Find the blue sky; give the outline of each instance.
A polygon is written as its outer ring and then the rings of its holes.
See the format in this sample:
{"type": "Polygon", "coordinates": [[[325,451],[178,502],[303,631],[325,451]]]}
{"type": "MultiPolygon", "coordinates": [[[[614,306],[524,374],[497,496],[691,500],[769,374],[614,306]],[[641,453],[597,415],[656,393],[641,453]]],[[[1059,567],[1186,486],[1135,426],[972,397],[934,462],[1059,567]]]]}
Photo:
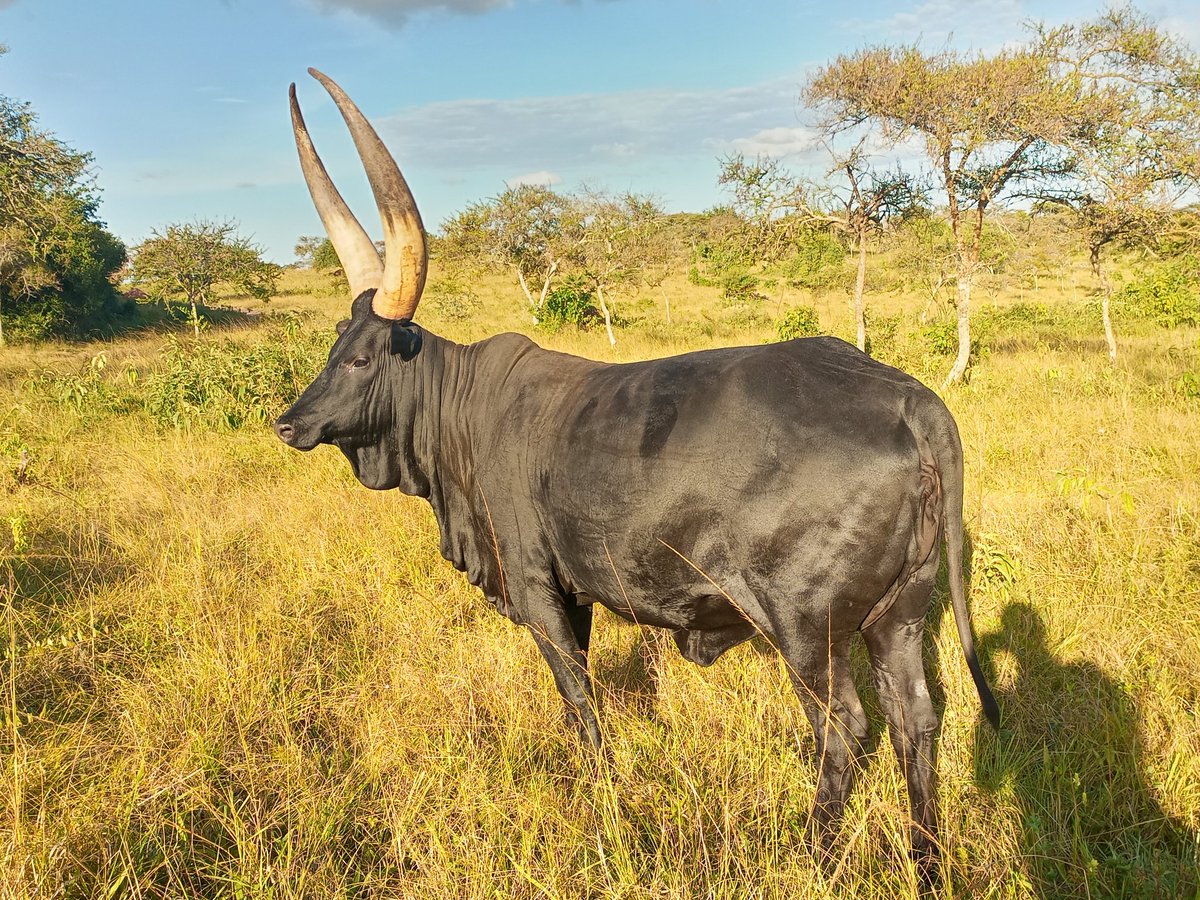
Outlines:
{"type": "MultiPolygon", "coordinates": [[[[1081,20],[1097,13],[1100,3],[1067,0],[928,0],[834,4],[778,0],[109,0],[0,0],[0,41],[11,51],[0,59],[0,93],[32,102],[43,126],[77,149],[93,152],[104,221],[131,245],[169,223],[198,218],[233,219],[277,261],[289,263],[297,236],[322,233],[297,166],[285,93],[294,80],[315,142],[335,180],[370,232],[379,232],[366,181],[333,104],[305,69],[316,65],[340,83],[370,118],[400,162],[431,230],[469,202],[500,193],[507,183],[531,179],[571,191],[581,186],[652,193],[670,210],[700,210],[721,202],[717,158],[731,152],[770,153],[799,168],[820,162],[797,94],[813,67],[868,44],[909,42],[989,51],[1023,36],[1021,22],[1081,20]]],[[[1138,6],[1200,48],[1200,9],[1194,0],[1149,0],[1138,6]]]]}

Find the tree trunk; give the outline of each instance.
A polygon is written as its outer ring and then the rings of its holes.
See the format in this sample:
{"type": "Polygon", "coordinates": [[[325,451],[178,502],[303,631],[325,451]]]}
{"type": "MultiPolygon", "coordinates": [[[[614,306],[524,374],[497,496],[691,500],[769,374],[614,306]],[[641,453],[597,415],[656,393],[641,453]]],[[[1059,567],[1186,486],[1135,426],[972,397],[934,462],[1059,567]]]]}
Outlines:
{"type": "Polygon", "coordinates": [[[854,297],[854,310],[857,340],[857,346],[860,351],[866,352],[866,330],[864,297],[866,262],[866,232],[860,231],[858,238],[858,258],[854,297]]]}
{"type": "Polygon", "coordinates": [[[200,333],[198,309],[196,300],[194,298],[190,298],[190,304],[192,321],[194,332],[196,338],[200,338],[200,333]]]}
{"type": "Polygon", "coordinates": [[[610,342],[610,346],[615,347],[616,343],[616,339],[611,324],[611,317],[609,309],[604,297],[601,286],[597,285],[596,293],[600,304],[602,313],[604,318],[607,335],[610,342]]]}
{"type": "Polygon", "coordinates": [[[660,282],[659,289],[664,301],[665,311],[665,320],[668,325],[672,324],[671,315],[671,310],[669,297],[665,291],[665,290],[660,282]]]}
{"type": "Polygon", "coordinates": [[[535,310],[535,321],[540,314],[545,302],[553,276],[558,268],[558,261],[554,260],[551,265],[545,276],[540,294],[535,310]]]}
{"type": "Polygon", "coordinates": [[[1110,303],[1112,292],[1112,286],[1102,265],[1099,246],[1095,246],[1090,249],[1090,261],[1092,269],[1100,282],[1101,290],[1101,296],[1102,318],[1109,355],[1110,363],[1115,364],[1117,360],[1117,346],[1110,313],[1110,303]]]}
{"type": "Polygon", "coordinates": [[[527,299],[528,306],[535,325],[538,321],[537,308],[534,303],[533,297],[523,272],[519,266],[516,269],[518,275],[519,283],[527,299]]]}
{"type": "Polygon", "coordinates": [[[957,281],[958,352],[955,361],[943,384],[943,388],[962,379],[968,368],[970,352],[970,328],[969,324],[971,284],[973,277],[973,265],[960,263],[957,281]]]}

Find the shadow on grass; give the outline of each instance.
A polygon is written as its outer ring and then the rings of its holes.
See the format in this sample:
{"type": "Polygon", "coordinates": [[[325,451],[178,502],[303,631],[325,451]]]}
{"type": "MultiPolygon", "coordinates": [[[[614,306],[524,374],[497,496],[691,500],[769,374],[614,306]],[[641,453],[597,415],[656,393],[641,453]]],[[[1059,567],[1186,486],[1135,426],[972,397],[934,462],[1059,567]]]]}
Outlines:
{"type": "MultiPolygon", "coordinates": [[[[157,333],[193,334],[194,330],[189,308],[174,304],[168,305],[154,301],[128,301],[102,324],[88,330],[83,340],[111,339],[157,333]]],[[[259,314],[240,309],[222,306],[201,306],[197,309],[204,328],[219,330],[242,326],[260,318],[259,314]]]]}
{"type": "Polygon", "coordinates": [[[1127,691],[1089,660],[1062,662],[1048,648],[1043,620],[1031,605],[1013,602],[1004,609],[999,629],[981,636],[977,645],[984,661],[1000,653],[1012,654],[1019,672],[1010,686],[996,692],[1004,718],[1000,735],[981,720],[975,740],[975,777],[984,790],[1010,791],[1022,818],[1021,842],[1030,877],[1046,896],[1195,897],[1199,877],[1194,836],[1163,810],[1143,775],[1144,757],[1138,712],[1127,691]]]}
{"type": "Polygon", "coordinates": [[[1036,332],[1010,335],[989,339],[987,348],[996,353],[1015,354],[1037,350],[1043,348],[1053,351],[1075,353],[1085,356],[1094,356],[1106,360],[1109,348],[1102,333],[1092,336],[1074,336],[1048,332],[1036,332]]]}
{"type": "MultiPolygon", "coordinates": [[[[108,652],[121,623],[109,615],[92,612],[87,598],[129,578],[135,570],[122,549],[96,528],[81,523],[64,527],[31,528],[28,548],[14,548],[0,563],[0,623],[0,652],[13,693],[10,710],[26,722],[21,735],[32,744],[38,743],[40,729],[54,730],[88,716],[94,704],[92,693],[96,671],[111,662],[108,652]]],[[[1,743],[0,750],[12,748],[1,743]]]]}

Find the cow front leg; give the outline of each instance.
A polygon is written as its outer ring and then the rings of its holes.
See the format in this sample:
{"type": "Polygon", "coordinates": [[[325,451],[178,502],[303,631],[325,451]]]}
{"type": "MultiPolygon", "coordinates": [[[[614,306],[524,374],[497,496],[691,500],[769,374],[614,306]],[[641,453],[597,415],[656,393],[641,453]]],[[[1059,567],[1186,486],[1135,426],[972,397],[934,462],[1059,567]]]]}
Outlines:
{"type": "Polygon", "coordinates": [[[539,650],[551,669],[557,688],[565,703],[568,721],[574,725],[582,741],[598,751],[602,742],[595,706],[595,693],[588,669],[588,653],[592,620],[592,606],[568,605],[562,602],[548,602],[529,626],[539,650]]]}

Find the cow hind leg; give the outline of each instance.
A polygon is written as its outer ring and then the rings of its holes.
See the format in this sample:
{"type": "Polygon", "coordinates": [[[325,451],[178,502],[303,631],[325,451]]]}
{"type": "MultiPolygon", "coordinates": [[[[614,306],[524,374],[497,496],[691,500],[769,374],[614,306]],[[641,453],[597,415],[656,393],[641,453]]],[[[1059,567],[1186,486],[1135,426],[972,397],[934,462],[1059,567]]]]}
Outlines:
{"type": "Polygon", "coordinates": [[[874,683],[889,726],[889,735],[906,780],[912,818],[911,839],[913,856],[923,881],[929,882],[935,873],[939,850],[937,834],[936,745],[939,723],[925,678],[922,649],[925,617],[938,561],[935,554],[931,564],[926,564],[914,579],[905,587],[893,608],[863,632],[871,661],[874,683]]]}
{"type": "Polygon", "coordinates": [[[538,619],[529,624],[535,643],[550,668],[557,687],[566,707],[568,721],[575,726],[582,741],[597,750],[602,743],[592,681],[588,669],[588,655],[592,618],[592,606],[580,606],[549,602],[538,619]]]}
{"type": "Polygon", "coordinates": [[[847,643],[843,640],[830,640],[825,636],[780,636],[780,648],[796,691],[813,728],[816,746],[817,788],[809,823],[810,836],[815,850],[823,862],[830,861],[832,849],[857,770],[866,751],[869,734],[869,724],[852,679],[847,643]]]}

